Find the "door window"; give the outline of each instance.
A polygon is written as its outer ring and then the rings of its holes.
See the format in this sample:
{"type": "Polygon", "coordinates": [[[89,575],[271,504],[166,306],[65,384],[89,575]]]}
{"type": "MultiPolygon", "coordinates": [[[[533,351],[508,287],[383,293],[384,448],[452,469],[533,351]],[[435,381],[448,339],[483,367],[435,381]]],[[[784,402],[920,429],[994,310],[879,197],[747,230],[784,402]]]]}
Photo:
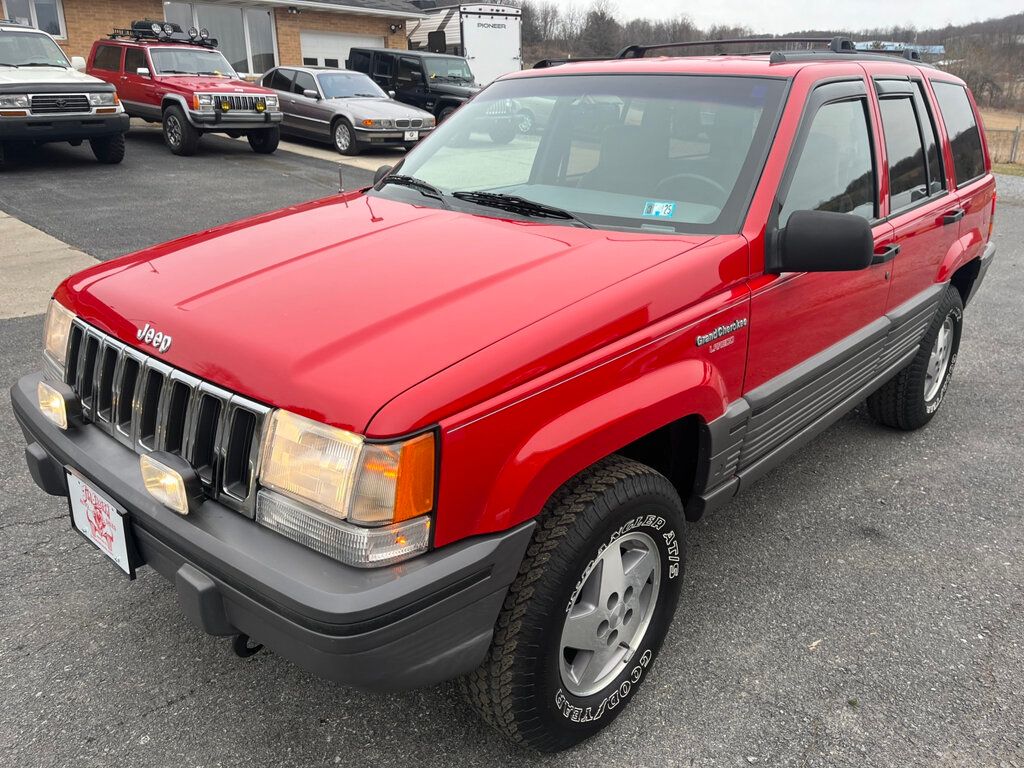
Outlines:
{"type": "Polygon", "coordinates": [[[293,92],[303,96],[305,90],[318,91],[314,77],[310,74],[306,72],[296,72],[293,88],[293,92]]]}
{"type": "Polygon", "coordinates": [[[291,91],[294,75],[294,71],[285,69],[276,69],[265,77],[263,83],[264,86],[278,91],[289,92],[291,91]]]}
{"type": "Polygon", "coordinates": [[[954,164],[954,174],[959,187],[985,173],[985,162],[979,128],[965,88],[957,84],[933,81],[933,86],[941,115],[950,140],[954,164]]]}
{"type": "Polygon", "coordinates": [[[370,54],[364,51],[352,50],[350,53],[350,57],[347,62],[347,68],[368,74],[370,71],[370,54]]]}
{"type": "Polygon", "coordinates": [[[402,57],[399,61],[399,65],[395,76],[396,84],[399,88],[415,88],[423,83],[423,72],[421,64],[418,60],[406,57],[402,57]]]}
{"type": "Polygon", "coordinates": [[[913,101],[910,97],[881,99],[880,104],[883,131],[888,159],[891,211],[896,211],[928,197],[927,174],[925,154],[913,101]]]}
{"type": "Polygon", "coordinates": [[[121,46],[102,45],[97,47],[93,63],[94,68],[113,72],[120,71],[121,67],[121,46]]]}
{"type": "Polygon", "coordinates": [[[375,58],[374,71],[375,76],[383,78],[390,78],[392,74],[393,59],[390,55],[380,54],[375,58]]]}
{"type": "Polygon", "coordinates": [[[939,140],[935,122],[922,81],[918,80],[915,84],[915,104],[918,110],[919,118],[923,125],[923,130],[928,170],[929,186],[932,195],[947,188],[940,154],[938,150],[939,140]]]}
{"type": "Polygon", "coordinates": [[[139,68],[149,68],[144,51],[138,48],[127,48],[125,54],[125,60],[124,69],[126,73],[132,74],[136,74],[139,68]]]}
{"type": "Polygon", "coordinates": [[[863,98],[824,104],[815,115],[803,145],[782,206],[779,222],[783,227],[793,212],[799,210],[819,210],[854,214],[870,220],[876,216],[876,187],[866,102],[863,98]]]}

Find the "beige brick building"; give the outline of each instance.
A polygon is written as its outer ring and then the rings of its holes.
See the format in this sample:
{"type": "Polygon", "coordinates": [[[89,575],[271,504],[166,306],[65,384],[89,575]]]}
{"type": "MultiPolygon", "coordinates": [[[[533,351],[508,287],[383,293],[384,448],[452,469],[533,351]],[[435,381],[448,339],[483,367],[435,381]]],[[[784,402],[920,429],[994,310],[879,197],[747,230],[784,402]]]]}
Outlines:
{"type": "Polygon", "coordinates": [[[134,20],[148,19],[175,22],[187,30],[190,26],[205,27],[219,42],[219,47],[240,73],[257,75],[275,65],[300,65],[343,66],[353,45],[398,48],[407,48],[407,21],[421,17],[421,12],[408,0],[207,0],[201,2],[182,2],[163,0],[0,0],[0,17],[31,24],[54,34],[69,56],[87,56],[94,41],[107,36],[114,27],[126,27],[134,20]]]}

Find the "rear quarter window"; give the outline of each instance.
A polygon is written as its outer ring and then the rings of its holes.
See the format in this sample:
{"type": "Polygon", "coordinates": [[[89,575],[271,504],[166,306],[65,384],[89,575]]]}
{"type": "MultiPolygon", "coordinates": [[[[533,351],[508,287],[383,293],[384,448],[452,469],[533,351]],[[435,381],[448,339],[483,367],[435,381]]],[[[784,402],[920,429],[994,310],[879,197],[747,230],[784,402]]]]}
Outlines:
{"type": "Polygon", "coordinates": [[[940,112],[950,141],[953,157],[955,179],[960,186],[985,174],[985,163],[979,127],[965,88],[956,84],[937,81],[931,81],[940,112]]]}
{"type": "Polygon", "coordinates": [[[363,51],[352,50],[347,63],[349,69],[369,74],[370,70],[370,62],[371,58],[369,54],[363,51]]]}
{"type": "Polygon", "coordinates": [[[121,47],[117,46],[102,45],[97,48],[93,63],[94,68],[106,71],[120,71],[121,67],[121,47]]]}

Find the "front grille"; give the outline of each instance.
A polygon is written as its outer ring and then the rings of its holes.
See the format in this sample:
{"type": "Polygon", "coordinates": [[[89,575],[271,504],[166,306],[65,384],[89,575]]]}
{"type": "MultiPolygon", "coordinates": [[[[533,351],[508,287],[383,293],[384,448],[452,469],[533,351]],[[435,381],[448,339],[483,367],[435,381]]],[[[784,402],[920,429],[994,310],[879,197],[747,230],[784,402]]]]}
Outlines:
{"type": "Polygon", "coordinates": [[[209,496],[252,517],[254,513],[257,462],[263,428],[269,408],[171,367],[76,319],[70,335],[65,379],[81,400],[83,420],[95,424],[135,452],[166,451],[184,458],[193,466],[209,496]]]}
{"type": "Polygon", "coordinates": [[[231,111],[257,112],[257,104],[262,104],[263,108],[259,111],[265,111],[266,105],[265,97],[259,96],[233,95],[223,94],[213,94],[215,101],[215,105],[218,110],[222,109],[222,103],[227,102],[231,111]]]}
{"type": "Polygon", "coordinates": [[[511,101],[507,99],[501,99],[489,104],[486,109],[485,114],[490,117],[510,117],[515,110],[511,101]]]}
{"type": "Polygon", "coordinates": [[[91,109],[88,97],[84,94],[45,94],[31,96],[30,101],[31,113],[37,115],[75,113],[89,113],[91,109]]]}
{"type": "Polygon", "coordinates": [[[395,122],[396,127],[405,129],[408,128],[417,128],[421,127],[423,123],[422,119],[397,119],[395,122]]]}

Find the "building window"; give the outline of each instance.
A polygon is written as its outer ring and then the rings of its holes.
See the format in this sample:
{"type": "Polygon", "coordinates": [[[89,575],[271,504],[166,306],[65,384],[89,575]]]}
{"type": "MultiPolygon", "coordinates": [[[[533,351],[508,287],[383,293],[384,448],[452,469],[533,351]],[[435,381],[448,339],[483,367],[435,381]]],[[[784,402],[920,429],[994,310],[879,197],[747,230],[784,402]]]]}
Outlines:
{"type": "Polygon", "coordinates": [[[218,47],[235,69],[242,74],[261,74],[276,65],[277,60],[275,32],[272,11],[265,9],[217,5],[208,3],[164,2],[165,19],[180,26],[185,30],[192,26],[209,29],[211,37],[218,39],[218,47]]]}
{"type": "Polygon", "coordinates": [[[0,16],[19,23],[30,25],[48,33],[56,38],[66,38],[66,28],[60,0],[1,0],[4,12],[0,16]]]}

